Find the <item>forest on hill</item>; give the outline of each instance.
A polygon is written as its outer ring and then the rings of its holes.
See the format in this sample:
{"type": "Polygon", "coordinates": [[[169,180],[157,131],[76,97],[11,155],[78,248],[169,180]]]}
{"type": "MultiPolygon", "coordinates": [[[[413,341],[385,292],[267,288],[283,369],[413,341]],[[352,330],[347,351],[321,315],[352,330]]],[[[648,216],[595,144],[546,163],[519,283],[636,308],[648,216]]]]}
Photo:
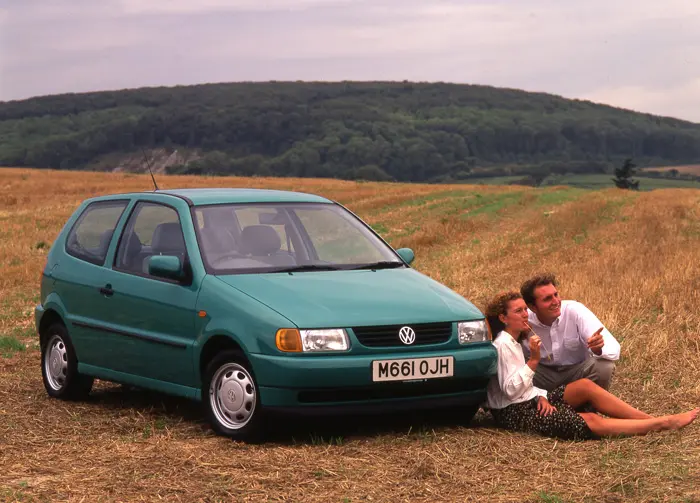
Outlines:
{"type": "Polygon", "coordinates": [[[0,165],[66,169],[112,169],[122,156],[140,157],[145,162],[153,152],[179,153],[166,169],[172,173],[313,177],[379,180],[445,182],[488,176],[527,175],[611,173],[625,158],[632,158],[639,167],[690,164],[700,162],[700,125],[547,94],[483,86],[437,83],[386,82],[269,82],[213,84],[46,96],[19,101],[0,102],[0,165]]]}

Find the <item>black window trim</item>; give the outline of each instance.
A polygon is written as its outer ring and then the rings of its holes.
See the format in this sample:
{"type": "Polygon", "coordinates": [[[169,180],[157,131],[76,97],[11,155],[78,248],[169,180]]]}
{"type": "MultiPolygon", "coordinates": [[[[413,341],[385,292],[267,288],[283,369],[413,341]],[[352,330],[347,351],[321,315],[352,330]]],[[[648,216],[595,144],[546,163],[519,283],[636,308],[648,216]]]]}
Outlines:
{"type": "Polygon", "coordinates": [[[136,199],[126,220],[118,240],[112,263],[112,269],[118,272],[157,281],[173,284],[186,286],[191,285],[193,278],[193,274],[186,242],[184,240],[184,233],[179,211],[174,205],[160,201],[156,201],[149,199],[136,199]],[[183,258],[183,269],[185,273],[185,279],[180,281],[151,275],[146,273],[129,270],[117,266],[117,259],[122,240],[131,220],[131,219],[140,203],[164,206],[174,210],[177,216],[180,227],[183,232],[183,241],[185,245],[185,254],[183,258]]]}
{"type": "Polygon", "coordinates": [[[86,206],[77,218],[66,235],[64,246],[65,253],[73,257],[100,267],[104,267],[108,255],[109,245],[104,257],[101,261],[97,259],[78,253],[69,247],[69,242],[71,237],[76,229],[90,209],[99,206],[106,206],[110,205],[118,206],[113,203],[125,203],[112,230],[112,236],[110,239],[110,245],[114,238],[114,234],[126,210],[129,206],[131,199],[109,199],[103,200],[93,201],[86,206]]]}

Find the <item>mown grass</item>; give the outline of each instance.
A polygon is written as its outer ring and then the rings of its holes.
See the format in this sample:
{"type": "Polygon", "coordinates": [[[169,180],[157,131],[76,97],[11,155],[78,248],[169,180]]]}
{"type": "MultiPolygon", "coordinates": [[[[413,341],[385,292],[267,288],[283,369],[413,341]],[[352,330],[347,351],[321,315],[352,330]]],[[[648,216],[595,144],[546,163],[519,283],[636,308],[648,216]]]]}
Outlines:
{"type": "MultiPolygon", "coordinates": [[[[294,501],[298,502],[373,501],[509,501],[546,502],[700,501],[700,427],[639,437],[572,443],[496,430],[489,416],[480,413],[468,428],[460,420],[415,416],[375,418],[369,421],[309,420],[299,424],[276,423],[278,431],[263,445],[240,444],[212,435],[196,403],[98,381],[90,401],[74,403],[48,399],[42,385],[33,316],[41,271],[49,245],[78,203],[93,194],[150,189],[148,176],[3,169],[0,173],[0,333],[25,346],[0,361],[0,501],[294,501]]],[[[700,247],[700,190],[679,189],[637,193],[608,189],[600,191],[555,187],[438,186],[348,182],[325,180],[159,177],[160,186],[240,186],[298,190],[321,194],[341,202],[360,215],[395,247],[410,246],[416,253],[415,268],[449,286],[479,306],[498,290],[513,288],[535,271],[552,270],[559,276],[563,297],[578,299],[590,307],[622,343],[622,354],[611,391],[652,414],[675,412],[700,404],[700,285],[696,268],[700,247]]]]}

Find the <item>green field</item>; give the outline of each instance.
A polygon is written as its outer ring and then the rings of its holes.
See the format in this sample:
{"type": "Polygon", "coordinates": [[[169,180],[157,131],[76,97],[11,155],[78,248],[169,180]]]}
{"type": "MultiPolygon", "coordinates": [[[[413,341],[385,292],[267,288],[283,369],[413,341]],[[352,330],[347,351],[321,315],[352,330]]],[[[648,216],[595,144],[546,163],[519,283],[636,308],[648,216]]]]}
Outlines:
{"type": "MultiPolygon", "coordinates": [[[[591,174],[585,175],[572,174],[568,175],[551,175],[544,179],[541,186],[554,186],[558,185],[569,186],[588,189],[600,189],[613,188],[613,175],[607,174],[591,174]]],[[[633,180],[640,180],[639,189],[643,191],[668,188],[700,188],[700,182],[688,180],[638,177],[633,177],[633,180]]],[[[505,176],[501,177],[477,178],[466,180],[465,183],[483,185],[508,185],[524,178],[523,176],[505,176]]]]}

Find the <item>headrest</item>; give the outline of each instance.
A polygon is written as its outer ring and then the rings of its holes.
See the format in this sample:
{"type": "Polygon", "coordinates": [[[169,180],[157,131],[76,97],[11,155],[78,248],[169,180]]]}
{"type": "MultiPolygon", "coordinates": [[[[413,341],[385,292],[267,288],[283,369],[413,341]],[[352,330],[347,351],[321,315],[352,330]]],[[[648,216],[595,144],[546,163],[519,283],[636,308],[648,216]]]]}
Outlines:
{"type": "Polygon", "coordinates": [[[226,229],[203,228],[200,231],[200,238],[203,249],[207,252],[212,252],[225,253],[234,251],[236,247],[235,241],[230,233],[226,229]]]}
{"type": "Polygon", "coordinates": [[[181,228],[179,223],[174,222],[172,223],[164,223],[160,224],[155,228],[152,239],[152,249],[154,253],[158,253],[167,254],[168,252],[185,253],[185,245],[181,228]]]}
{"type": "Polygon", "coordinates": [[[241,233],[241,238],[240,249],[243,253],[255,256],[268,255],[279,251],[281,247],[281,241],[279,236],[273,227],[262,225],[253,225],[244,228],[241,233]]]}

